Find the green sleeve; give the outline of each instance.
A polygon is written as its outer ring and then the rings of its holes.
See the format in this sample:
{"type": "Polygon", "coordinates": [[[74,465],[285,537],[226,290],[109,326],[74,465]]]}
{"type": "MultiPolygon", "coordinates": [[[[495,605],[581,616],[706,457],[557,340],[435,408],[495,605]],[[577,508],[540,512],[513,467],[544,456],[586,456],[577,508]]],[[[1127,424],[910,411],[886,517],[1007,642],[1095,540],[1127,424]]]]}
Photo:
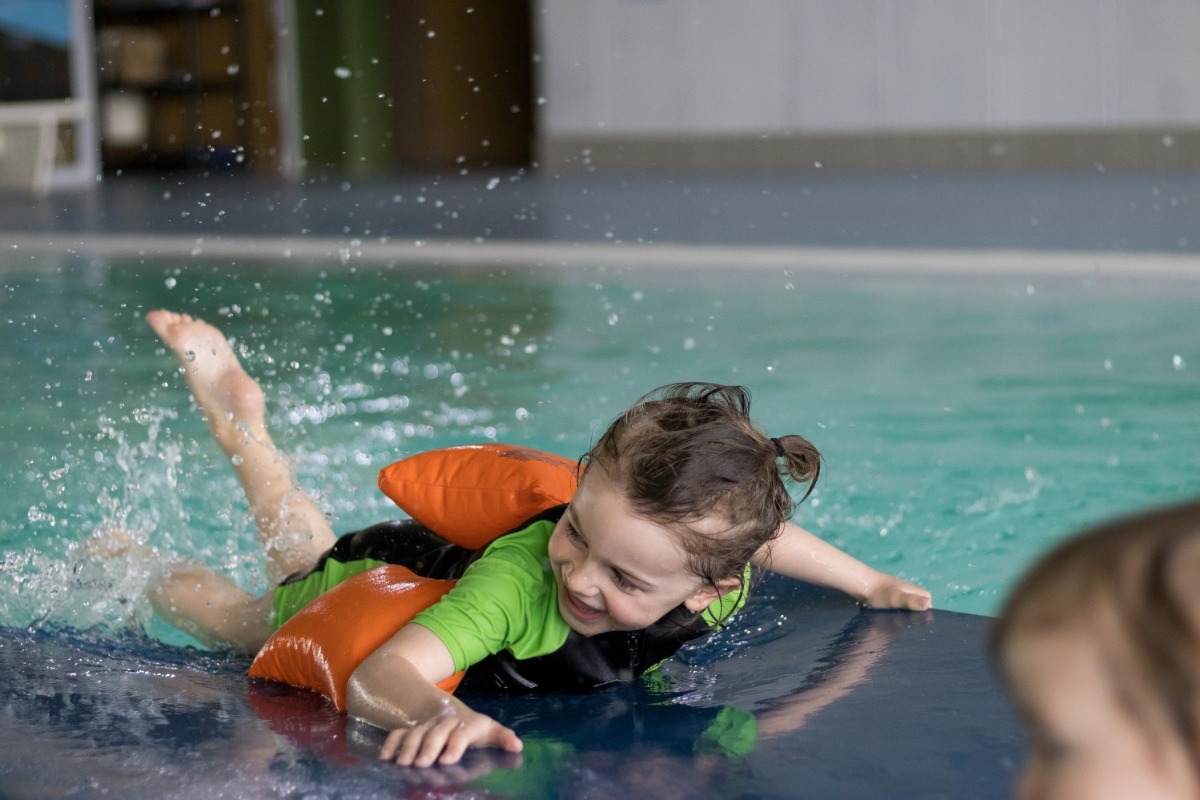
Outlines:
{"type": "Polygon", "coordinates": [[[505,536],[493,543],[482,557],[470,566],[452,590],[437,603],[416,616],[413,621],[434,633],[450,650],[456,670],[462,670],[493,654],[507,650],[520,659],[544,655],[557,649],[566,641],[570,629],[558,611],[555,584],[545,553],[545,544],[554,523],[541,522],[523,531],[505,536]]]}

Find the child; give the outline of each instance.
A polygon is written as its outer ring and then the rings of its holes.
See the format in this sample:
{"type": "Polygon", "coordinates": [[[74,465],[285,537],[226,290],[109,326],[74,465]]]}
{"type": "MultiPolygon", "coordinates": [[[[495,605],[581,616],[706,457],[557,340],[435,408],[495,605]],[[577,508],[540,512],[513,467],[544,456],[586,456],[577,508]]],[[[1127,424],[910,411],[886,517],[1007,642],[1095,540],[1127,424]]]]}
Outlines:
{"type": "MultiPolygon", "coordinates": [[[[504,689],[586,687],[635,678],[674,653],[682,644],[715,628],[742,604],[750,564],[844,591],[871,608],[929,609],[930,594],[913,584],[882,574],[788,522],[794,507],[779,473],[779,461],[794,480],[816,482],[820,454],[802,437],[767,438],[748,420],[749,397],[742,388],[684,383],[648,397],[617,419],[586,457],[587,469],[570,504],[545,512],[521,530],[501,537],[479,554],[460,552],[410,525],[397,530],[421,534],[407,566],[427,576],[461,578],[453,590],[368,657],[351,675],[346,698],[347,713],[389,730],[380,758],[415,766],[456,763],[468,747],[522,748],[517,734],[437,688],[436,683],[469,666],[468,684],[504,689]]],[[[164,618],[208,644],[255,653],[294,609],[292,598],[313,575],[358,557],[387,537],[388,525],[336,539],[323,514],[295,484],[266,430],[264,395],[216,328],[186,315],[154,310],[146,320],[177,357],[197,405],[245,491],[268,556],[268,575],[276,581],[292,576],[265,597],[255,597],[199,564],[175,567],[151,591],[151,601],[164,618]]]]}
{"type": "Polygon", "coordinates": [[[993,632],[993,646],[1031,736],[1031,751],[1018,792],[1022,798],[1200,798],[1200,502],[1156,511],[1101,526],[1061,545],[1026,574],[1010,597],[993,632]]]}

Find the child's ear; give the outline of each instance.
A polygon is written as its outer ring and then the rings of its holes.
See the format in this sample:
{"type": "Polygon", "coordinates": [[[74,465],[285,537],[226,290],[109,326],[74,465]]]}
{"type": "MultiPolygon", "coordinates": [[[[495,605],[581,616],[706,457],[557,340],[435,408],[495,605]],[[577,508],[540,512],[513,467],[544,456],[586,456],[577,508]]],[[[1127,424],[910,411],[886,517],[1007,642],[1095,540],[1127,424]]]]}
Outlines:
{"type": "Polygon", "coordinates": [[[739,588],[743,582],[738,578],[732,577],[718,580],[715,585],[705,583],[691,595],[684,600],[685,608],[694,613],[699,613],[708,607],[716,598],[739,588]]]}

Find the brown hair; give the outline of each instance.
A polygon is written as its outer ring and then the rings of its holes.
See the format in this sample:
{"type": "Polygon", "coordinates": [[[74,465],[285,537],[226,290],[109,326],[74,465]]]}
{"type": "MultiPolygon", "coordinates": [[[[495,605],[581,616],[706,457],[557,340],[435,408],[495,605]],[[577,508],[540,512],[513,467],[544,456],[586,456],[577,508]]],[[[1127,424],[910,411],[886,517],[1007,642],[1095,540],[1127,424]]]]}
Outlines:
{"type": "Polygon", "coordinates": [[[992,652],[1001,657],[1016,635],[1073,632],[1091,637],[1121,706],[1153,734],[1170,733],[1182,738],[1200,775],[1200,506],[1200,501],[1153,511],[1102,525],[1065,542],[1041,560],[1018,584],[992,630],[992,652]]]}
{"type": "Polygon", "coordinates": [[[690,558],[690,571],[713,585],[720,579],[741,576],[752,555],[777,535],[796,507],[783,478],[809,483],[803,499],[813,490],[820,471],[820,454],[807,440],[797,434],[771,439],[755,427],[749,416],[751,394],[745,387],[703,383],[678,383],[661,387],[646,395],[612,423],[584,459],[592,470],[598,466],[627,498],[635,514],[675,530],[690,558]],[[725,521],[725,531],[701,530],[698,524],[715,518],[725,521]]]}

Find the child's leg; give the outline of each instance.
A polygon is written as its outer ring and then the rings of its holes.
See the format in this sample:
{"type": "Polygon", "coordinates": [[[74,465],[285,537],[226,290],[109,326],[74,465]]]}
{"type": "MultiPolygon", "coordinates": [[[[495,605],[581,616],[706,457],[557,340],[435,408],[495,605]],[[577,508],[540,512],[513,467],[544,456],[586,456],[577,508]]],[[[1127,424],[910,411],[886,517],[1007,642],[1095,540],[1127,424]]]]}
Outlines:
{"type": "Polygon", "coordinates": [[[169,565],[148,592],[151,604],[163,619],[210,647],[230,647],[247,654],[255,654],[265,644],[271,633],[272,592],[258,598],[202,564],[188,561],[169,565]]]}
{"type": "MultiPolygon", "coordinates": [[[[295,485],[284,456],[275,447],[266,429],[265,400],[260,385],[244,371],[227,340],[215,327],[187,315],[155,310],[147,315],[147,321],[179,361],[185,380],[213,437],[230,460],[249,503],[268,558],[267,573],[272,583],[310,565],[337,540],[326,518],[310,497],[295,485]]],[[[257,598],[201,564],[189,563],[169,566],[149,596],[162,617],[209,645],[227,644],[253,654],[270,634],[271,593],[257,598]]]]}
{"type": "Polygon", "coordinates": [[[268,577],[276,582],[295,571],[306,568],[336,541],[330,525],[311,498],[295,485],[286,458],[275,447],[266,429],[264,394],[258,383],[245,372],[226,339],[215,327],[187,315],[155,310],[146,316],[149,324],[177,357],[188,386],[214,438],[230,461],[249,502],[268,560],[268,577]]]}

